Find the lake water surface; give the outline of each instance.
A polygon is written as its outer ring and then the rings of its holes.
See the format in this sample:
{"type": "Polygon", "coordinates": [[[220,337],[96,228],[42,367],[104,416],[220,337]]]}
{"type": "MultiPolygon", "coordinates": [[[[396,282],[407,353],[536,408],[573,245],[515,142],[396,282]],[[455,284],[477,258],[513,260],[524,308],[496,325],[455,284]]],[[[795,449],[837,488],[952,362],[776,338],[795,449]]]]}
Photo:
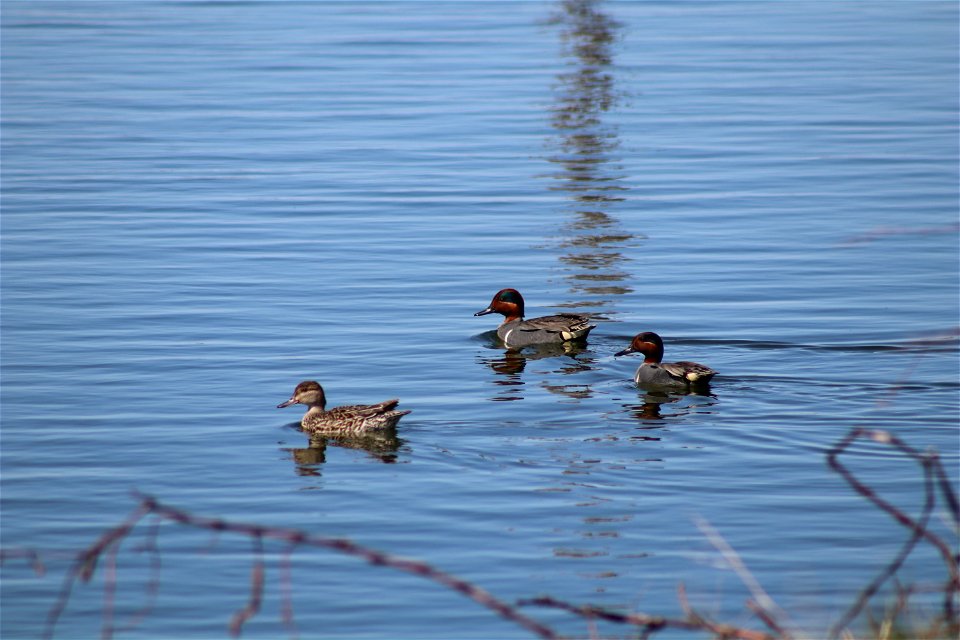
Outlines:
{"type": "MultiPolygon", "coordinates": [[[[937,448],[955,485],[958,475],[958,6],[952,2],[68,2],[7,0],[3,3],[2,420],[2,544],[5,549],[38,549],[49,570],[43,578],[15,559],[2,566],[2,637],[38,638],[75,553],[133,510],[135,489],[195,513],[340,536],[452,572],[510,601],[542,594],[629,611],[680,616],[679,584],[699,610],[724,621],[762,628],[744,607],[749,591],[697,525],[709,521],[797,626],[820,636],[898,551],[908,532],[849,488],[825,463],[824,452],[856,425],[890,430],[918,449],[937,448]],[[379,447],[310,446],[297,427],[301,409],[275,409],[304,378],[320,380],[332,405],[402,398],[399,440],[379,447]],[[567,354],[509,353],[490,338],[496,317],[472,317],[503,286],[524,292],[529,316],[573,310],[597,319],[588,347],[567,354]],[[642,329],[664,335],[668,359],[696,359],[720,371],[709,395],[651,396],[630,383],[639,358],[612,356],[642,329]]],[[[330,552],[302,548],[293,555],[290,580],[297,633],[322,638],[528,638],[531,634],[432,582],[330,552]]],[[[163,574],[151,615],[118,638],[224,638],[231,615],[248,600],[250,541],[167,524],[159,532],[163,574]]],[[[878,492],[914,515],[923,500],[920,470],[887,448],[858,444],[846,459],[878,492]]],[[[138,531],[118,554],[118,621],[144,604],[150,576],[138,531]]],[[[244,627],[244,637],[283,638],[281,545],[269,546],[262,612],[244,627]]],[[[55,637],[92,637],[101,633],[103,572],[72,595],[55,637]]],[[[904,583],[943,584],[944,564],[929,546],[919,546],[899,573],[904,583]]],[[[585,622],[565,613],[524,610],[565,634],[589,636],[585,622]]],[[[603,635],[628,636],[627,628],[600,627],[603,635]]],[[[933,526],[949,537],[938,508],[933,526]]]]}

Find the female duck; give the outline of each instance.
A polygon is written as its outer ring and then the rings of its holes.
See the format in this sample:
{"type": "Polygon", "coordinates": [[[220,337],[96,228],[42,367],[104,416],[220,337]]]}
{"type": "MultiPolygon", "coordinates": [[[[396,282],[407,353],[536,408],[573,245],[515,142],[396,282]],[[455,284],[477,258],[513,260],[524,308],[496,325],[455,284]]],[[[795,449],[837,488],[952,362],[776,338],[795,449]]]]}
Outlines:
{"type": "Polygon", "coordinates": [[[301,428],[308,433],[355,435],[372,431],[381,431],[394,428],[401,417],[409,413],[409,410],[394,410],[398,403],[399,399],[392,399],[373,405],[347,405],[325,410],[326,400],[322,387],[316,381],[303,381],[297,385],[290,399],[278,405],[277,408],[282,408],[295,404],[304,404],[309,408],[301,420],[301,428]]]}
{"type": "Polygon", "coordinates": [[[684,361],[669,363],[662,362],[664,347],[660,336],[652,332],[643,332],[633,338],[629,347],[615,354],[619,356],[637,352],[644,354],[645,358],[635,375],[634,380],[638,385],[683,387],[688,389],[696,386],[705,387],[717,372],[699,363],[684,361]]]}
{"type": "Polygon", "coordinates": [[[480,316],[496,312],[506,317],[497,330],[497,335],[509,347],[521,347],[540,344],[558,344],[575,341],[585,341],[589,333],[596,326],[590,324],[587,317],[566,313],[523,320],[524,312],[524,300],[517,290],[509,288],[497,292],[488,307],[474,314],[480,316]]]}

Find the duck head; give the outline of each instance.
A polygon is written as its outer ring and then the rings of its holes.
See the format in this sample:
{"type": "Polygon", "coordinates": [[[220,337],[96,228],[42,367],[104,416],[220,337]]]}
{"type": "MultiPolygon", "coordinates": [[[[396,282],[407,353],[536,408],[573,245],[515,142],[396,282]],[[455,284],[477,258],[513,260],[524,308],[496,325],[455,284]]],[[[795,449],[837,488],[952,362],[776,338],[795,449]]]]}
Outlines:
{"type": "Polygon", "coordinates": [[[520,293],[516,290],[511,288],[506,288],[496,293],[488,307],[473,314],[476,316],[486,315],[492,313],[497,313],[502,314],[505,318],[504,323],[523,319],[524,313],[524,301],[520,293]]]}
{"type": "Polygon", "coordinates": [[[295,404],[303,404],[309,407],[319,407],[320,411],[324,409],[326,401],[324,392],[321,386],[315,381],[303,381],[297,385],[290,399],[278,405],[277,408],[283,408],[295,404]]]}
{"type": "Polygon", "coordinates": [[[664,349],[662,340],[659,335],[653,332],[643,332],[635,335],[630,344],[627,348],[616,353],[615,356],[626,355],[632,353],[642,353],[645,357],[644,362],[651,363],[658,363],[662,361],[664,349]]]}

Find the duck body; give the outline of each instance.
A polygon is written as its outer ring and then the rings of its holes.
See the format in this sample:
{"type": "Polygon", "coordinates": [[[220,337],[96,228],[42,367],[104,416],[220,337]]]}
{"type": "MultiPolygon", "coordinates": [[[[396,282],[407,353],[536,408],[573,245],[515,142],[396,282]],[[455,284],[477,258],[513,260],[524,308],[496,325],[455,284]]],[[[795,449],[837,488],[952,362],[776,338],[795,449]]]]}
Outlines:
{"type": "Polygon", "coordinates": [[[557,344],[572,342],[585,341],[589,333],[595,326],[590,323],[588,318],[580,315],[563,313],[524,320],[524,301],[520,293],[514,289],[504,289],[495,294],[489,306],[473,315],[479,316],[495,313],[504,314],[504,320],[497,330],[497,334],[507,347],[516,348],[534,345],[557,344]]]}
{"type": "Polygon", "coordinates": [[[694,362],[682,361],[671,363],[644,363],[637,369],[634,378],[635,383],[640,386],[688,386],[708,384],[710,379],[716,374],[714,370],[694,362]]]}
{"type": "Polygon", "coordinates": [[[617,356],[638,352],[645,354],[645,359],[635,373],[634,380],[638,386],[650,386],[671,387],[688,389],[708,386],[711,379],[716,375],[716,371],[704,365],[692,361],[662,362],[664,348],[662,340],[655,332],[643,332],[634,337],[629,347],[615,354],[617,356]]]}
{"type": "Polygon", "coordinates": [[[372,432],[394,429],[401,418],[412,411],[406,410],[396,410],[399,400],[393,399],[370,405],[347,405],[325,410],[325,395],[321,386],[316,381],[304,381],[297,385],[290,399],[278,405],[277,408],[282,408],[295,404],[305,404],[308,408],[300,423],[303,430],[311,434],[342,435],[355,435],[372,432]]]}

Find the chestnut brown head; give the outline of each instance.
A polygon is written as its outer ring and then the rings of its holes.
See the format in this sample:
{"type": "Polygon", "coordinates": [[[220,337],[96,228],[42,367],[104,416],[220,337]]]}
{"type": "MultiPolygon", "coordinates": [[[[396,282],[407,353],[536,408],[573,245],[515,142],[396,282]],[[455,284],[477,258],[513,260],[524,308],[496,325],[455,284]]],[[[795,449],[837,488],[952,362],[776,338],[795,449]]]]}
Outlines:
{"type": "Polygon", "coordinates": [[[504,322],[509,322],[522,319],[524,315],[524,301],[520,293],[516,290],[511,288],[506,288],[496,293],[488,307],[473,314],[476,316],[486,315],[492,313],[497,313],[502,314],[505,318],[504,322]]]}
{"type": "Polygon", "coordinates": [[[645,357],[644,362],[657,363],[662,361],[664,349],[662,340],[659,335],[653,332],[643,332],[636,335],[632,340],[629,347],[616,353],[615,356],[626,355],[632,353],[642,353],[645,357]]]}

